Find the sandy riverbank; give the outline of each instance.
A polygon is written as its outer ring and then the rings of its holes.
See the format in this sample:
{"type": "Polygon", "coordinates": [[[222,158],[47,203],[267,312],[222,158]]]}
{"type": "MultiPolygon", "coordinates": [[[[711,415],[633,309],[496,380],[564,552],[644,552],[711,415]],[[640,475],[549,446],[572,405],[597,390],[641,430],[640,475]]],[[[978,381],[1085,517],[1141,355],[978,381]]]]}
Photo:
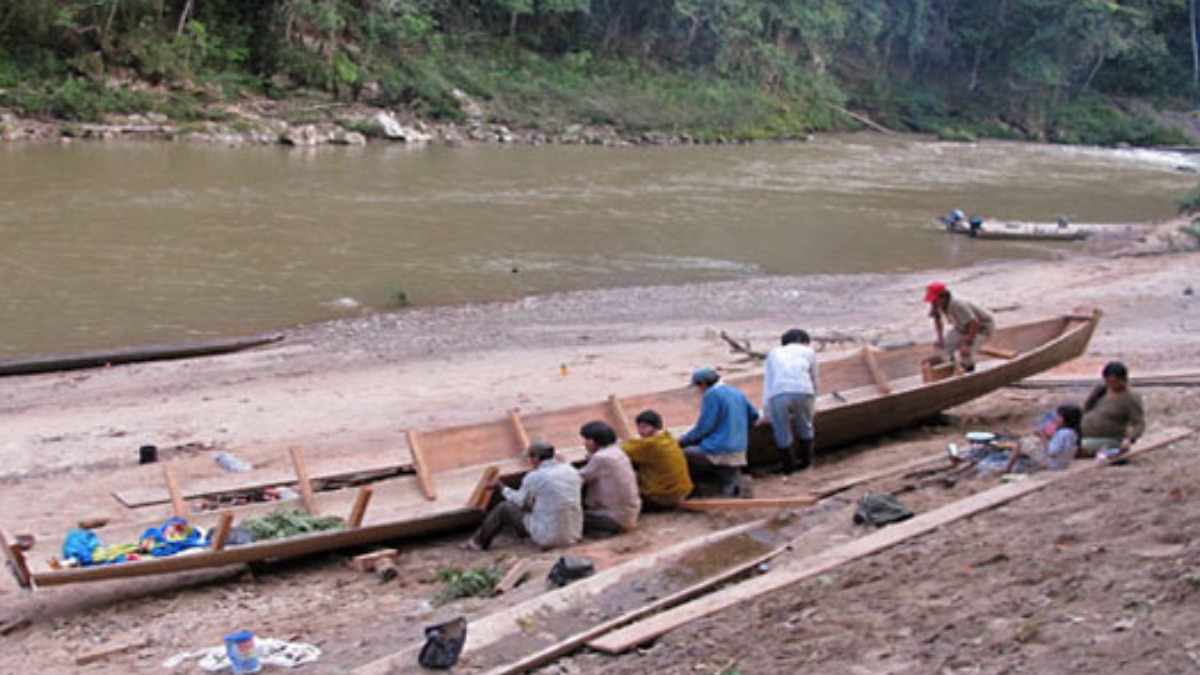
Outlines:
{"type": "MultiPolygon", "coordinates": [[[[1091,345],[1084,373],[1107,359],[1124,359],[1134,374],[1200,369],[1199,267],[1195,253],[1170,252],[1166,236],[1177,224],[1146,231],[1144,241],[1091,249],[1053,262],[1007,262],[909,274],[785,277],[681,287],[619,289],[538,297],[515,302],[380,315],[296,329],[278,346],[228,356],[7,379],[0,388],[0,513],[8,530],[53,532],[95,509],[116,509],[105,487],[136,465],[138,445],[155,442],[166,456],[228,450],[253,462],[267,461],[286,447],[370,447],[407,428],[424,429],[501,417],[514,407],[532,411],[684,384],[691,368],[708,362],[731,372],[757,368],[731,354],[717,335],[721,329],[765,349],[786,326],[805,326],[830,351],[855,341],[886,345],[930,340],[931,333],[920,291],[933,279],[994,310],[1000,323],[1027,321],[1086,305],[1101,307],[1106,315],[1091,345]]],[[[17,670],[85,650],[98,637],[153,627],[158,645],[110,666],[150,669],[175,652],[208,645],[233,623],[253,624],[261,633],[320,642],[363,640],[358,649],[333,649],[326,665],[346,667],[389,649],[379,626],[363,627],[383,610],[417,620],[414,608],[426,598],[438,565],[465,563],[460,552],[433,545],[409,561],[410,582],[378,595],[331,558],[277,571],[270,580],[232,582],[180,591],[158,581],[139,590],[161,589],[145,609],[122,599],[120,592],[75,589],[22,599],[8,582],[0,583],[4,611],[35,615],[34,626],[1,639],[17,670]]],[[[663,541],[721,525],[695,514],[680,520],[655,519],[629,542],[604,545],[611,556],[635,554],[658,527],[663,541]]],[[[1013,419],[1040,412],[1046,399],[982,401],[1013,419]]],[[[1156,406],[1160,418],[1185,422],[1196,396],[1184,393],[1156,406]]],[[[1189,538],[1183,553],[1197,551],[1189,538]]],[[[584,673],[600,667],[584,661],[584,673]]]]}

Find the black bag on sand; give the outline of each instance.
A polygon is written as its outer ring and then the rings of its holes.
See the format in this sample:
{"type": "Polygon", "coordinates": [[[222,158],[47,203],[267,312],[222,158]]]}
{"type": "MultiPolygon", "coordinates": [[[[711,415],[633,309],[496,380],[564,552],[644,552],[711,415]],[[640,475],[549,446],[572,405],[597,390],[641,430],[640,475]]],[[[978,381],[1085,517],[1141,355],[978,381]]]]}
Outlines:
{"type": "Polygon", "coordinates": [[[913,512],[890,495],[875,494],[868,492],[861,497],[854,518],[855,524],[867,524],[881,527],[887,524],[902,521],[914,516],[913,512]]]}
{"type": "Polygon", "coordinates": [[[424,628],[426,641],[419,652],[418,661],[421,666],[432,669],[448,669],[456,663],[465,644],[467,623],[465,618],[459,617],[447,622],[424,628]]]}
{"type": "Polygon", "coordinates": [[[595,571],[594,563],[590,560],[585,558],[569,556],[562,556],[555,564],[549,573],[548,580],[553,586],[560,587],[567,585],[573,581],[591,576],[595,571]]]}

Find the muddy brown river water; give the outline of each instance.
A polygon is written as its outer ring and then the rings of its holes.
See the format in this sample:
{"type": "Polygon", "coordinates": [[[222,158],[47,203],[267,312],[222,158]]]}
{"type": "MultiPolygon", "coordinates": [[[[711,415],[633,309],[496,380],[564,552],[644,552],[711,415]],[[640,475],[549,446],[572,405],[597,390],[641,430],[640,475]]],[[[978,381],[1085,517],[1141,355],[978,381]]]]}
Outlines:
{"type": "Polygon", "coordinates": [[[1005,219],[1050,220],[1061,214],[1077,222],[1139,222],[1172,216],[1176,200],[1197,182],[1176,168],[1193,160],[1168,153],[1003,143],[959,144],[859,135],[819,137],[809,142],[712,147],[638,148],[487,146],[414,148],[374,145],[364,148],[240,148],[164,143],[0,145],[0,234],[2,238],[0,359],[246,333],[339,317],[351,312],[486,301],[574,289],[736,279],[769,274],[882,272],[961,266],[987,259],[1060,255],[1072,245],[1038,246],[976,242],[943,234],[930,224],[934,216],[954,208],[1005,219]]]}

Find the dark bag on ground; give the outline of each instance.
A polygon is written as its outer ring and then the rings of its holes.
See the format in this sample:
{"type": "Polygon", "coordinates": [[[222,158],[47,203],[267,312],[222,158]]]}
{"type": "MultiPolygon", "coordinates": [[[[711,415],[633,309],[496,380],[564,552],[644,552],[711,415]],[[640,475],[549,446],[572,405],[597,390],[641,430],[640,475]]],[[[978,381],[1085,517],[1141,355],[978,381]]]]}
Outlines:
{"type": "Polygon", "coordinates": [[[467,623],[465,618],[459,617],[450,621],[433,626],[429,626],[424,629],[426,640],[419,653],[418,662],[422,667],[434,669],[448,669],[456,663],[465,644],[467,623]]]}
{"type": "Polygon", "coordinates": [[[915,516],[913,512],[890,495],[875,494],[868,492],[861,497],[854,518],[855,524],[868,524],[880,527],[890,523],[899,522],[915,516]]]}
{"type": "Polygon", "coordinates": [[[548,576],[549,583],[557,587],[562,587],[576,580],[591,576],[595,571],[594,563],[590,560],[585,558],[569,556],[563,556],[555,563],[548,576]]]}

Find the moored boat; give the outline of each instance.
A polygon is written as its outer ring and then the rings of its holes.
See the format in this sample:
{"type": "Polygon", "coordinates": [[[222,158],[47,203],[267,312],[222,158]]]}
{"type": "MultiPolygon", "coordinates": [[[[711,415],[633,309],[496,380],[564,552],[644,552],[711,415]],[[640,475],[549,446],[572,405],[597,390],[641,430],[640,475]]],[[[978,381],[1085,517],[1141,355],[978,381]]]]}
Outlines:
{"type": "Polygon", "coordinates": [[[1093,228],[1087,226],[1069,223],[1064,217],[1052,223],[1017,221],[1006,221],[973,217],[969,219],[958,217],[953,213],[936,219],[937,223],[945,228],[948,232],[966,235],[973,238],[989,239],[1060,241],[1074,241],[1083,239],[1093,234],[1093,228]]]}
{"type": "MultiPolygon", "coordinates": [[[[0,534],[0,550],[21,586],[28,588],[215,568],[238,563],[284,558],[467,527],[480,521],[491,497],[484,487],[486,477],[498,474],[513,481],[527,468],[520,455],[532,438],[544,438],[555,444],[569,461],[583,460],[577,429],[593,418],[609,422],[623,438],[634,435],[631,415],[649,407],[658,410],[678,430],[696,419],[700,404],[693,390],[678,388],[622,397],[527,415],[514,410],[505,418],[475,424],[424,431],[410,430],[395,439],[393,472],[386,478],[365,485],[325,491],[313,489],[320,472],[310,474],[303,451],[293,450],[294,479],[284,482],[295,487],[298,498],[191,513],[189,503],[196,493],[179,485],[170,464],[145,466],[138,470],[164,473],[168,501],[147,500],[147,507],[130,509],[120,522],[96,531],[106,542],[137,541],[140,534],[171,516],[185,517],[192,524],[210,531],[209,545],[171,556],[84,567],[52,566],[49,559],[62,554],[62,538],[39,533],[45,544],[0,534]],[[282,504],[315,514],[344,516],[345,524],[339,529],[228,546],[230,529],[249,518],[272,512],[282,504]]],[[[1100,311],[1087,309],[1048,319],[1001,328],[984,344],[975,372],[960,375],[933,358],[928,343],[881,349],[869,346],[823,355],[815,420],[818,451],[902,428],[1083,355],[1100,318],[1100,311]]],[[[768,427],[759,427],[750,454],[752,463],[775,460],[768,427]]],[[[754,372],[724,378],[756,401],[761,397],[762,373],[754,372]]],[[[237,476],[239,490],[253,488],[253,473],[237,476]]],[[[204,495],[218,494],[221,488],[207,485],[204,495]]],[[[281,485],[276,475],[261,486],[281,485]]]]}

